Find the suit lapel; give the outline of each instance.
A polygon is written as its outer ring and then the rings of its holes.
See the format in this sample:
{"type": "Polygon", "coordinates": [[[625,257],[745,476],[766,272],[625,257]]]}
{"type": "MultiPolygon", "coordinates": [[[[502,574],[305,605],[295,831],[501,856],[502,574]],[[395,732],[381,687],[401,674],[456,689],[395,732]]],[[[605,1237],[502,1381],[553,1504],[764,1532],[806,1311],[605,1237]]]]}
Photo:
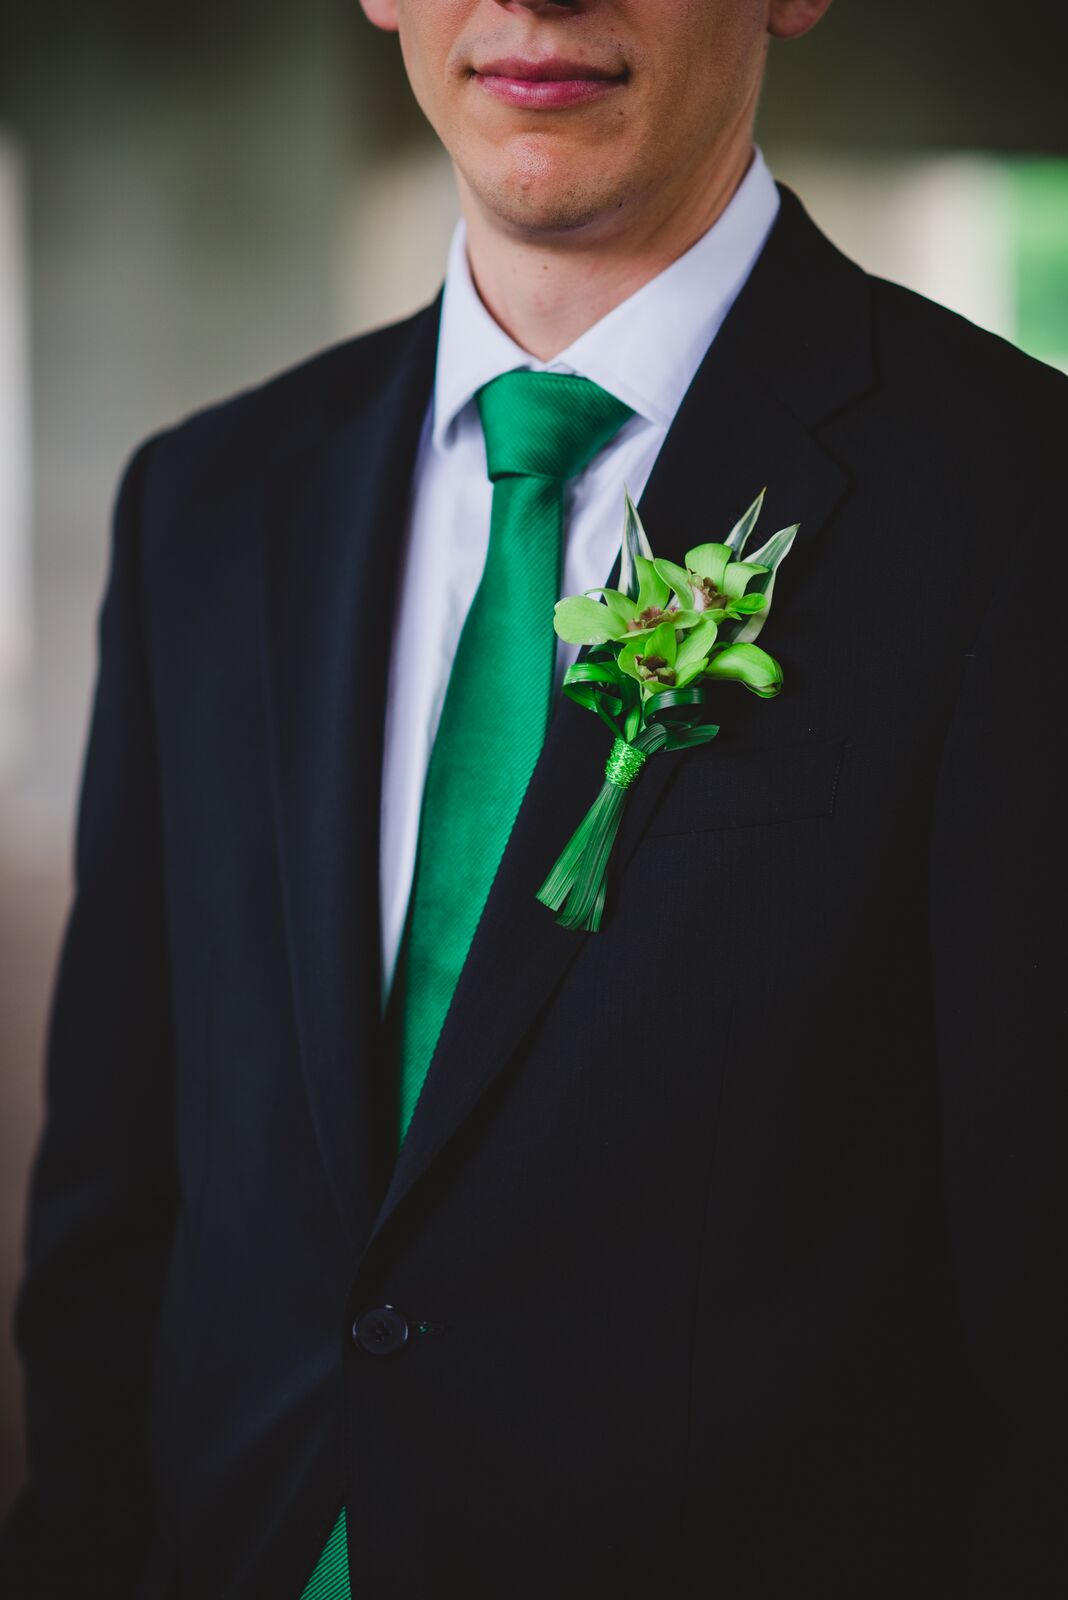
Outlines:
{"type": "MultiPolygon", "coordinates": [[[[761,526],[766,533],[795,520],[803,524],[798,547],[812,543],[847,487],[847,477],[813,436],[813,427],[871,386],[866,279],[813,227],[796,198],[783,189],[780,215],[765,250],[696,376],[666,439],[641,501],[641,513],[657,553],[679,560],[692,543],[723,536],[762,485],[769,486],[761,526]]],[[[534,893],[598,790],[607,753],[607,733],[589,713],[561,698],[487,903],[374,1228],[372,1239],[536,1025],[587,936],[560,928],[534,893]]],[[[676,753],[651,760],[631,793],[613,867],[619,874],[684,757],[676,753]]]]}
{"type": "Polygon", "coordinates": [[[336,1205],[355,1250],[365,1238],[388,1173],[390,1134],[385,1132],[388,1097],[376,1049],[380,1012],[378,849],[384,694],[395,587],[419,433],[432,385],[440,304],[436,301],[415,319],[353,346],[353,369],[341,372],[339,412],[315,439],[267,475],[263,550],[264,654],[273,790],[300,1052],[314,1126],[336,1205]]]}

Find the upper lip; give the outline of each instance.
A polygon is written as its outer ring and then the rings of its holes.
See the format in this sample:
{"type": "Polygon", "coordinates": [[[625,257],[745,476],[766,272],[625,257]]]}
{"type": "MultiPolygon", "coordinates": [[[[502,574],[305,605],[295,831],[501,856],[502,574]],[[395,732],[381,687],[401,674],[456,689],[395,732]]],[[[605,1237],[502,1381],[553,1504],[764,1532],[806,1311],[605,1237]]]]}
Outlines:
{"type": "Polygon", "coordinates": [[[529,81],[574,80],[590,79],[605,80],[623,76],[622,72],[596,66],[590,63],[571,61],[557,56],[538,59],[504,58],[485,63],[474,69],[479,76],[498,76],[529,81]]]}

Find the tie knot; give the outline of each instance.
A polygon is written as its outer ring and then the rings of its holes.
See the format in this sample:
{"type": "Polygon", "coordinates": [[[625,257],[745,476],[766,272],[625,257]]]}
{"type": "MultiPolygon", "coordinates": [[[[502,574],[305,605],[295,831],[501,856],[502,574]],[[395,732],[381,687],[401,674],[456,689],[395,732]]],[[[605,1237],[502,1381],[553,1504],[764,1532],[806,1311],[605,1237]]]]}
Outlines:
{"type": "Polygon", "coordinates": [[[486,442],[488,474],[492,481],[511,475],[567,480],[582,471],[603,446],[609,443],[633,410],[587,378],[572,375],[513,370],[486,384],[476,396],[486,442]]]}

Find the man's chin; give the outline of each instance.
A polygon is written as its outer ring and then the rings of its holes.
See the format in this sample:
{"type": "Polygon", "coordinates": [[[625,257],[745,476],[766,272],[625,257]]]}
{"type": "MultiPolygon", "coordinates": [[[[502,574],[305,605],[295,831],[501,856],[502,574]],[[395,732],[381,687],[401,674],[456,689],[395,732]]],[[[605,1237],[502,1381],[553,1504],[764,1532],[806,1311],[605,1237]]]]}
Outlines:
{"type": "Polygon", "coordinates": [[[576,235],[593,236],[618,224],[625,209],[624,196],[604,187],[592,188],[573,173],[535,173],[526,165],[489,178],[482,174],[477,182],[468,181],[468,187],[491,224],[513,235],[548,242],[555,238],[572,238],[576,235]]]}

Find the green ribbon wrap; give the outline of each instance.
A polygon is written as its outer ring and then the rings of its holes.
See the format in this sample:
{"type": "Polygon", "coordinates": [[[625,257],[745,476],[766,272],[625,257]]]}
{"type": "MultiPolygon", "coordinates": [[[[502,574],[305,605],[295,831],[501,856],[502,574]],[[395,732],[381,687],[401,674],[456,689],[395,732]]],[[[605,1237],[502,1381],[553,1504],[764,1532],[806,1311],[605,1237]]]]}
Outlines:
{"type": "Polygon", "coordinates": [[[608,782],[615,785],[622,790],[626,790],[637,776],[646,760],[646,752],[618,737],[614,743],[605,770],[605,777],[608,782]]]}

